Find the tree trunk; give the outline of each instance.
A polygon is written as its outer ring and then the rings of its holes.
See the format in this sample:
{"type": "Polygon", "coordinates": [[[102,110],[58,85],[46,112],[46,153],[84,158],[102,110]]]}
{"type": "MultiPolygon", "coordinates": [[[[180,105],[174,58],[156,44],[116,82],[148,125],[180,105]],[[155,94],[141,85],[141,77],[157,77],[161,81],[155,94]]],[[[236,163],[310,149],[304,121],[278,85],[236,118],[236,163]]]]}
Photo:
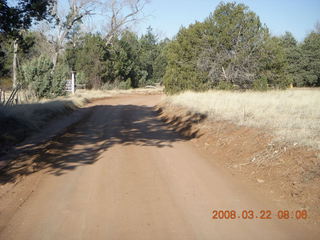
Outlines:
{"type": "Polygon", "coordinates": [[[12,73],[12,79],[13,87],[14,89],[17,85],[17,57],[18,45],[18,41],[19,40],[15,39],[13,45],[14,50],[13,53],[13,58],[12,71],[13,75],[12,73]]]}
{"type": "Polygon", "coordinates": [[[58,61],[59,53],[60,52],[56,51],[53,56],[53,72],[55,69],[58,61]]]}

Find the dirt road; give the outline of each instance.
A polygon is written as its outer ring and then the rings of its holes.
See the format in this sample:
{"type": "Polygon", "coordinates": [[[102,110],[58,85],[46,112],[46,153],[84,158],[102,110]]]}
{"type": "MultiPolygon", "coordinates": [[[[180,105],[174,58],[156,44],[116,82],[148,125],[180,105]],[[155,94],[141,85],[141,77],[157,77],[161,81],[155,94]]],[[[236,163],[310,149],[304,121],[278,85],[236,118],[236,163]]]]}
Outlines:
{"type": "MultiPolygon", "coordinates": [[[[212,210],[238,210],[252,209],[256,211],[271,209],[277,209],[274,205],[256,195],[247,187],[235,179],[228,173],[214,164],[214,156],[208,158],[196,149],[189,140],[168,129],[158,118],[153,106],[160,100],[161,96],[151,96],[138,95],[117,97],[96,102],[95,106],[91,106],[91,114],[61,137],[57,138],[47,147],[48,151],[40,156],[39,164],[41,168],[32,184],[26,185],[19,183],[15,188],[31,188],[28,197],[10,216],[1,214],[0,219],[5,222],[0,230],[0,239],[120,239],[285,239],[317,239],[316,232],[300,221],[255,219],[251,220],[212,220],[212,210]]],[[[22,182],[33,177],[30,173],[22,182]]],[[[10,200],[6,206],[10,207],[10,200]]]]}

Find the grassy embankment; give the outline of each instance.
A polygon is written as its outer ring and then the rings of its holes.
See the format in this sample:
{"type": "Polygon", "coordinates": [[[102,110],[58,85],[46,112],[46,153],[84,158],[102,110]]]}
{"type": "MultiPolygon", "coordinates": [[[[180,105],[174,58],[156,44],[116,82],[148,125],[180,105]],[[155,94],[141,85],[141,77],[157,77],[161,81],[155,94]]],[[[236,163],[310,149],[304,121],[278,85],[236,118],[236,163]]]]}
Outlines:
{"type": "MultiPolygon", "coordinates": [[[[5,152],[4,148],[16,144],[20,142],[33,133],[42,129],[45,128],[49,121],[62,115],[67,114],[83,106],[91,100],[108,97],[119,94],[138,93],[148,93],[158,91],[157,89],[137,89],[133,90],[111,90],[107,91],[97,90],[78,90],[75,95],[66,96],[53,99],[46,99],[38,100],[34,98],[27,98],[27,94],[23,92],[19,92],[19,100],[20,104],[9,106],[0,105],[0,147],[5,152]]],[[[8,98],[11,92],[7,92],[6,98],[8,98]]]]}
{"type": "Polygon", "coordinates": [[[311,221],[319,222],[320,190],[319,186],[320,174],[320,89],[297,89],[293,90],[260,92],[245,92],[211,91],[203,93],[186,92],[179,95],[166,97],[160,107],[162,119],[171,124],[174,129],[188,136],[196,132],[194,143],[202,150],[211,156],[213,161],[227,167],[232,174],[237,175],[244,181],[248,182],[263,196],[286,208],[307,209],[311,221]]]}
{"type": "Polygon", "coordinates": [[[174,106],[180,106],[189,110],[194,113],[206,114],[210,120],[226,120],[238,125],[268,129],[278,140],[288,142],[297,145],[306,146],[320,149],[320,89],[300,89],[296,90],[276,91],[260,92],[239,92],[217,91],[210,91],[202,93],[187,92],[174,96],[170,96],[165,99],[165,103],[174,106]]]}

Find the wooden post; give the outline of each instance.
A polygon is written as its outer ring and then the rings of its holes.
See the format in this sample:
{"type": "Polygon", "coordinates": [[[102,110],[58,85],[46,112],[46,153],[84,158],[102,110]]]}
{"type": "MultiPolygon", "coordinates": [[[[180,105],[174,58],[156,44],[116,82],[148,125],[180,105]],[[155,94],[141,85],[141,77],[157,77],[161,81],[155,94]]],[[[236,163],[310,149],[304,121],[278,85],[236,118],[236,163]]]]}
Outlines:
{"type": "Polygon", "coordinates": [[[17,85],[17,57],[18,45],[18,41],[19,40],[15,39],[13,45],[13,57],[12,72],[13,70],[12,75],[13,79],[12,77],[13,90],[17,85]]]}
{"type": "MultiPolygon", "coordinates": [[[[13,56],[12,73],[12,80],[13,88],[12,86],[13,92],[17,87],[18,83],[17,82],[17,74],[18,76],[17,70],[18,64],[17,60],[18,48],[18,39],[15,39],[13,43],[13,56]]],[[[16,97],[12,100],[17,104],[18,102],[18,96],[16,95],[13,96],[16,97]]]]}

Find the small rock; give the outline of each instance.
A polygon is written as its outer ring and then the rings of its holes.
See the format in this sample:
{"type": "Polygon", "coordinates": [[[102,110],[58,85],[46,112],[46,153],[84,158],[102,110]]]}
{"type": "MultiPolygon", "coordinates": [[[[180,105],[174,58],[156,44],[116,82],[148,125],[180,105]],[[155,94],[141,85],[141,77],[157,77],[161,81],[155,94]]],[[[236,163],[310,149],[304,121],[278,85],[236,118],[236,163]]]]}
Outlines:
{"type": "Polygon", "coordinates": [[[262,179],[257,179],[257,182],[259,183],[263,183],[266,182],[262,179]]]}
{"type": "Polygon", "coordinates": [[[234,163],[233,168],[238,168],[238,166],[239,165],[235,164],[234,163]]]}

